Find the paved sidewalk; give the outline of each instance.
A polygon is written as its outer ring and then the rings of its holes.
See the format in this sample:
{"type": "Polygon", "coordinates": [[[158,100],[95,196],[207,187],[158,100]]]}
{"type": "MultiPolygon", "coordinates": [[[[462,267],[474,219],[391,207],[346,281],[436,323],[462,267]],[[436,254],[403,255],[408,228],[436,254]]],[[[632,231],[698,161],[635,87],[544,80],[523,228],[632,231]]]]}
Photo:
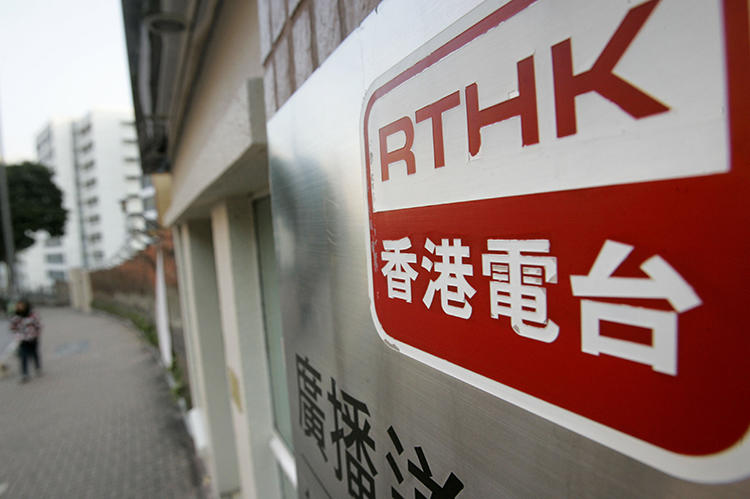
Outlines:
{"type": "MultiPolygon", "coordinates": [[[[41,343],[44,375],[19,385],[17,359],[13,359],[11,374],[0,380],[0,492],[5,482],[7,488],[1,499],[31,498],[201,498],[200,486],[192,459],[192,446],[161,370],[138,332],[107,316],[81,314],[70,309],[50,308],[39,311],[44,327],[41,343]]],[[[6,326],[1,324],[0,334],[5,335],[6,326]]]]}

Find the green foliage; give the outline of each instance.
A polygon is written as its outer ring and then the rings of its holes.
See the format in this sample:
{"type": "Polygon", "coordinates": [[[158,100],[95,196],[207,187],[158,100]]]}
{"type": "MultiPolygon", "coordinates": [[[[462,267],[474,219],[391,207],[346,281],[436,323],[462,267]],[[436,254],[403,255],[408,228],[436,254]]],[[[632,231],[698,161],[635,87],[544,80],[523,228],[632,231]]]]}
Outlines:
{"type": "MultiPolygon", "coordinates": [[[[19,252],[34,244],[33,232],[41,230],[47,231],[53,237],[64,235],[67,212],[63,207],[63,193],[52,180],[53,172],[44,165],[28,162],[6,167],[10,209],[11,209],[15,250],[19,252]]],[[[5,261],[5,251],[4,244],[0,244],[0,261],[5,261]]],[[[2,243],[2,234],[0,230],[0,243],[2,243]]]]}
{"type": "Polygon", "coordinates": [[[179,365],[176,360],[173,360],[169,368],[171,374],[176,383],[172,390],[172,394],[176,401],[182,398],[186,401],[187,406],[191,408],[191,398],[190,393],[186,385],[185,378],[179,365]]]}

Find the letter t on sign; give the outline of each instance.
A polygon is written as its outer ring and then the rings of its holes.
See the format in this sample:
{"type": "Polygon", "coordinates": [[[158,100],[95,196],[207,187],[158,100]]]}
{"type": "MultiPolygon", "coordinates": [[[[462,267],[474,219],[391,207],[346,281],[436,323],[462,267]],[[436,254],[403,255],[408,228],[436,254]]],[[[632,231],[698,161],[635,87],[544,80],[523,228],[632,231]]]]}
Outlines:
{"type": "Polygon", "coordinates": [[[416,168],[415,157],[411,149],[414,141],[414,130],[412,122],[409,117],[405,116],[379,129],[379,137],[381,168],[381,178],[383,182],[389,180],[389,165],[401,160],[405,161],[408,175],[416,173],[416,168]],[[405,142],[403,146],[392,151],[388,151],[387,138],[398,132],[402,132],[405,136],[405,142]]]}
{"type": "Polygon", "coordinates": [[[434,166],[437,168],[445,166],[444,150],[443,129],[442,114],[448,110],[457,107],[460,103],[460,95],[458,90],[447,96],[442,98],[435,102],[416,111],[415,116],[417,124],[418,123],[431,118],[433,137],[434,166]]]}

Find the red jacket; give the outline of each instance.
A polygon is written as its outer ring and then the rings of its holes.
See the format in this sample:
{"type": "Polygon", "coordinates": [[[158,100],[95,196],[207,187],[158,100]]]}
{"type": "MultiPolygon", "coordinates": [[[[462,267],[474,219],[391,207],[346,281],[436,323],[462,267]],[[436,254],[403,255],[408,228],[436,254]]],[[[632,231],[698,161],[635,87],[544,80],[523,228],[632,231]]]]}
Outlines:
{"type": "Polygon", "coordinates": [[[37,316],[33,312],[26,317],[15,315],[10,319],[10,328],[15,334],[20,341],[29,341],[37,339],[41,335],[42,326],[37,316]]]}

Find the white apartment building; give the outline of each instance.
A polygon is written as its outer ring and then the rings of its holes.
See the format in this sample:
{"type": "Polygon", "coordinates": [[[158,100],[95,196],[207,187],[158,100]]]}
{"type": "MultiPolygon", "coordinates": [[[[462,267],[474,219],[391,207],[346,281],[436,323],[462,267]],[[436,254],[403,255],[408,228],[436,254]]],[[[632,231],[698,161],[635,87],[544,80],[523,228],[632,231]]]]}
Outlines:
{"type": "Polygon", "coordinates": [[[37,235],[37,243],[19,255],[20,285],[25,291],[51,287],[55,281],[67,280],[69,269],[73,267],[102,268],[126,258],[142,245],[143,238],[138,236],[147,228],[142,194],[154,196],[152,190],[144,189],[132,112],[93,110],[80,119],[56,119],[47,124],[36,137],[37,161],[55,170],[54,180],[63,192],[64,206],[68,211],[65,236],[57,238],[42,233],[37,235]]]}
{"type": "Polygon", "coordinates": [[[146,227],[142,217],[143,203],[140,195],[141,185],[140,161],[132,114],[128,113],[103,111],[92,111],[74,124],[73,130],[80,205],[80,217],[82,230],[83,266],[90,269],[100,268],[123,256],[132,232],[146,227]]]}
{"type": "Polygon", "coordinates": [[[75,167],[75,158],[72,132],[73,120],[57,118],[49,122],[37,136],[36,141],[37,161],[55,171],[53,179],[63,193],[63,206],[68,212],[64,237],[49,237],[45,232],[36,233],[37,243],[20,254],[18,270],[19,276],[19,285],[26,290],[33,290],[50,287],[55,281],[66,280],[67,268],[81,266],[82,262],[80,221],[77,215],[78,211],[77,185],[75,167]]]}

